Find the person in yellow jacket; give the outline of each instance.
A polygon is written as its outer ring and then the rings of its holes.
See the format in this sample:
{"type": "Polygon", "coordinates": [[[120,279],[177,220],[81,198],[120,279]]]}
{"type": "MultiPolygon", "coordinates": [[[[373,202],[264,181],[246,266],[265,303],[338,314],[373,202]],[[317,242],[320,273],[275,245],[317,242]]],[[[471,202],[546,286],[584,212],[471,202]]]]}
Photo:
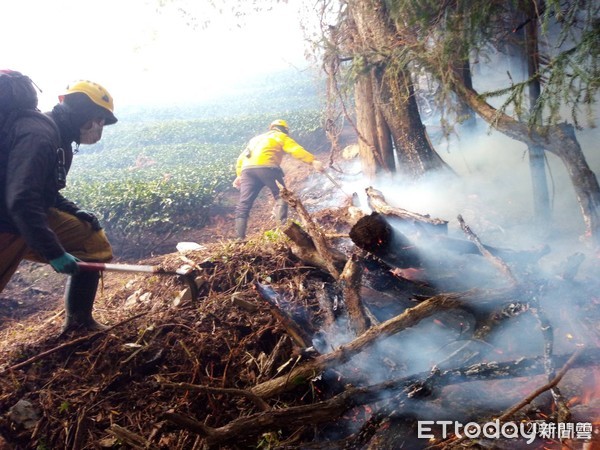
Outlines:
{"type": "Polygon", "coordinates": [[[276,202],[276,218],[282,223],[286,222],[288,212],[287,203],[281,199],[277,182],[285,186],[283,178],[284,174],[281,168],[281,163],[286,153],[299,160],[311,165],[316,171],[323,172],[324,168],[322,163],[289,136],[289,128],[286,120],[278,119],[271,123],[268,131],[251,139],[245,149],[237,159],[236,168],[236,178],[233,183],[233,187],[240,190],[239,202],[236,208],[236,216],[235,223],[237,237],[241,239],[245,238],[249,214],[254,202],[263,187],[267,186],[276,202]]]}

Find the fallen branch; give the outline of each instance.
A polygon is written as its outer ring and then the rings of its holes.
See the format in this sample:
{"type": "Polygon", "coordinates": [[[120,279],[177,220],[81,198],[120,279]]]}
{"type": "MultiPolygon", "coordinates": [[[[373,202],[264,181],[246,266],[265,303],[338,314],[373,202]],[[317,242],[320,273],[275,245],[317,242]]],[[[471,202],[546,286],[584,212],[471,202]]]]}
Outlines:
{"type": "Polygon", "coordinates": [[[340,277],[340,272],[335,263],[336,258],[326,240],[325,236],[313,221],[310,215],[304,207],[301,202],[294,193],[278,183],[280,190],[281,198],[285,200],[290,206],[294,208],[300,217],[306,230],[310,236],[318,252],[321,256],[328,271],[336,280],[340,277]]]}
{"type": "Polygon", "coordinates": [[[348,260],[344,268],[338,281],[342,289],[344,300],[350,320],[350,325],[357,336],[363,333],[370,327],[370,321],[366,314],[366,312],[361,300],[360,293],[362,273],[364,268],[360,256],[355,252],[348,260]]]}
{"type": "MultiPolygon", "coordinates": [[[[552,324],[545,313],[539,301],[546,286],[547,285],[543,284],[539,286],[538,292],[533,294],[531,311],[539,322],[541,331],[544,341],[544,346],[545,368],[548,380],[552,380],[555,376],[555,364],[553,355],[554,351],[554,329],[552,324]]],[[[569,422],[571,414],[566,400],[557,386],[550,387],[550,389],[557,411],[558,422],[569,422]]]]}
{"type": "MultiPolygon", "coordinates": [[[[568,358],[561,369],[551,381],[537,389],[515,405],[505,411],[496,418],[501,423],[506,421],[522,408],[529,404],[540,395],[549,390],[555,388],[569,370],[574,367],[577,360],[584,352],[584,348],[580,348],[568,358]]],[[[441,442],[428,447],[432,449],[437,448],[445,448],[449,445],[455,446],[465,441],[468,437],[464,436],[460,438],[453,436],[441,442]]],[[[593,352],[589,352],[591,356],[598,352],[598,349],[593,349],[593,352]]],[[[545,367],[545,358],[538,358],[543,364],[545,367]]],[[[560,359],[564,361],[565,357],[563,355],[560,359]]]]}
{"type": "MultiPolygon", "coordinates": [[[[382,393],[386,393],[397,402],[399,394],[402,398],[414,398],[417,394],[421,398],[432,394],[432,390],[423,391],[422,386],[429,384],[426,380],[431,377],[431,373],[422,373],[408,377],[362,388],[352,387],[328,400],[317,403],[258,413],[238,418],[219,428],[209,427],[194,419],[172,412],[165,414],[163,418],[182,428],[196,433],[206,438],[207,445],[211,446],[220,445],[233,440],[242,440],[274,430],[330,422],[334,421],[347,411],[356,406],[382,401],[382,393]]],[[[538,357],[505,362],[495,362],[478,364],[450,370],[435,375],[435,386],[445,386],[480,380],[493,380],[544,374],[544,357],[538,357]]],[[[558,383],[569,367],[579,367],[600,364],[600,349],[594,348],[569,357],[564,355],[556,358],[561,361],[567,361],[556,379],[544,386],[546,390],[558,383]]],[[[537,395],[544,391],[536,390],[537,395]]],[[[512,413],[513,408],[506,413],[512,413]]]]}
{"type": "MultiPolygon", "coordinates": [[[[295,368],[289,373],[257,385],[252,388],[252,392],[262,398],[267,398],[281,393],[300,384],[308,382],[326,369],[342,364],[348,361],[354,356],[382,340],[418,323],[425,318],[433,314],[452,309],[471,306],[470,303],[479,300],[486,295],[494,299],[492,294],[485,294],[481,291],[471,291],[464,293],[441,294],[423,301],[414,307],[406,309],[403,313],[376,326],[371,328],[354,340],[341,346],[332,352],[318,357],[306,363],[295,368]]],[[[501,296],[510,295],[510,292],[495,293],[495,296],[501,296]]]]}
{"type": "Polygon", "coordinates": [[[332,247],[331,252],[332,261],[329,264],[318,251],[310,235],[305,231],[295,222],[289,221],[281,231],[291,240],[288,244],[293,254],[306,264],[317,267],[325,271],[329,271],[330,264],[333,264],[340,273],[345,264],[347,259],[345,255],[332,247]]]}
{"type": "Polygon", "coordinates": [[[219,388],[180,382],[181,383],[174,383],[163,381],[159,381],[160,387],[178,390],[202,392],[214,394],[222,394],[246,397],[256,405],[260,409],[264,411],[268,411],[272,409],[264,400],[247,390],[231,388],[219,388]]]}
{"type": "Polygon", "coordinates": [[[483,256],[492,262],[492,264],[499,268],[502,273],[507,277],[513,286],[515,286],[519,284],[518,280],[515,278],[507,264],[501,259],[498,257],[493,255],[489,250],[484,247],[478,237],[470,228],[464,221],[460,214],[457,218],[459,222],[462,229],[470,240],[475,244],[483,256]]]}
{"type": "Polygon", "coordinates": [[[423,215],[400,208],[390,206],[385,200],[383,193],[369,186],[366,190],[369,206],[375,211],[383,215],[394,216],[411,223],[422,227],[425,226],[428,230],[432,230],[436,233],[447,233],[447,227],[448,221],[436,218],[432,218],[427,215],[423,215]]]}
{"type": "Polygon", "coordinates": [[[552,380],[539,388],[532,393],[520,402],[507,410],[497,418],[501,421],[505,421],[544,392],[557,386],[558,384],[569,370],[573,367],[576,360],[580,357],[584,350],[584,348],[580,348],[570,357],[552,380]]]}

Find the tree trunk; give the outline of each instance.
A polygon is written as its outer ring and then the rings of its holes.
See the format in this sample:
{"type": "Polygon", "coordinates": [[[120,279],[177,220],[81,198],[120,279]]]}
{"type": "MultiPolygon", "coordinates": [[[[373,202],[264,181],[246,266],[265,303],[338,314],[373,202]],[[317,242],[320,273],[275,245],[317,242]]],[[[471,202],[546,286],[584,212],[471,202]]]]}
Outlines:
{"type": "Polygon", "coordinates": [[[417,179],[429,171],[444,169],[449,169],[446,164],[431,146],[421,119],[410,74],[406,68],[400,69],[388,66],[378,79],[377,104],[387,122],[393,136],[399,163],[399,172],[417,179]]]}
{"type": "MultiPolygon", "coordinates": [[[[460,77],[464,85],[472,89],[473,87],[472,75],[470,67],[470,62],[468,58],[461,58],[459,55],[455,71],[460,77]]],[[[475,126],[476,115],[469,105],[462,101],[459,101],[457,108],[458,121],[463,124],[471,128],[475,126]]]]}
{"type": "Polygon", "coordinates": [[[505,114],[500,113],[494,108],[479,97],[476,91],[467,89],[463,86],[457,86],[456,92],[464,98],[480,116],[496,129],[507,136],[529,145],[537,145],[558,156],[564,164],[571,179],[582,214],[587,234],[596,245],[600,245],[600,186],[596,176],[589,166],[574,132],[574,127],[570,124],[564,123],[547,128],[531,130],[525,123],[516,120],[505,114]]]}
{"type": "Polygon", "coordinates": [[[367,176],[371,177],[381,170],[392,172],[396,170],[392,149],[394,149],[402,172],[416,179],[430,170],[448,168],[430,144],[418,110],[410,75],[404,66],[399,67],[397,60],[390,52],[396,38],[394,27],[388,20],[385,5],[379,0],[348,1],[349,14],[356,30],[353,52],[358,73],[355,92],[357,115],[357,127],[360,135],[359,144],[363,161],[363,170],[367,176]],[[373,48],[381,51],[373,52],[373,48]]]}
{"type": "Polygon", "coordinates": [[[355,95],[357,122],[357,128],[359,132],[359,152],[362,170],[363,174],[370,179],[374,179],[383,166],[383,161],[377,159],[378,152],[376,147],[378,143],[376,137],[377,136],[376,115],[373,98],[372,86],[369,74],[358,78],[355,84],[355,95]]]}
{"type": "MultiPolygon", "coordinates": [[[[538,227],[547,227],[551,219],[550,200],[546,172],[546,162],[544,148],[537,145],[528,145],[530,170],[531,174],[533,193],[533,200],[535,217],[538,227]]],[[[524,43],[522,47],[524,52],[527,63],[527,70],[526,77],[533,80],[528,85],[530,113],[532,113],[539,98],[541,93],[541,85],[539,79],[533,78],[539,71],[539,61],[538,20],[530,20],[524,28],[524,43]]],[[[526,17],[535,17],[535,8],[539,8],[536,1],[526,13],[526,17]]]]}

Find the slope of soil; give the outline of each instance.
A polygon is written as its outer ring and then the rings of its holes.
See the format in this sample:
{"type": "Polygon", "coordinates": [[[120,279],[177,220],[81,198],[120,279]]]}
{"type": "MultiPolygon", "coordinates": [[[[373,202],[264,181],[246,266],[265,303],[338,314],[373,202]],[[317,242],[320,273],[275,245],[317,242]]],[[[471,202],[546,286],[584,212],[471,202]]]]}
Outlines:
{"type": "MultiPolygon", "coordinates": [[[[216,209],[209,226],[178,237],[177,241],[192,241],[203,245],[202,251],[177,253],[173,242],[171,252],[141,261],[115,261],[158,265],[174,270],[183,264],[192,262],[203,279],[200,302],[178,298],[186,286],[175,277],[112,272],[104,273],[95,305],[95,318],[113,327],[107,333],[59,336],[64,313],[62,302],[65,277],[52,271],[50,266],[24,262],[0,297],[3,306],[0,310],[0,448],[21,449],[89,448],[121,448],[122,440],[109,432],[111,426],[118,425],[146,437],[158,433],[157,448],[192,448],[197,438],[193,433],[172,430],[159,419],[164,412],[171,410],[184,414],[196,414],[208,401],[216,413],[206,419],[206,425],[217,426],[236,418],[241,410],[249,412],[255,408],[250,401],[222,395],[191,394],[161,387],[162,382],[183,382],[219,387],[246,387],[273,376],[280,367],[288,364],[295,347],[252,287],[251,280],[263,280],[267,283],[283,283],[290,295],[288,311],[318,311],[311,285],[328,275],[297,263],[279,242],[278,233],[262,234],[277,227],[271,216],[272,198],[266,191],[262,192],[251,213],[248,239],[243,244],[234,240],[233,213],[238,191],[231,190],[216,209]],[[316,273],[316,281],[305,281],[310,272],[316,273]]],[[[317,197],[333,199],[331,195],[311,186],[318,175],[310,174],[310,167],[288,160],[286,182],[291,189],[313,188],[313,197],[304,194],[308,208],[318,203],[317,197]]],[[[304,319],[308,329],[318,325],[318,317],[304,319]]],[[[303,392],[301,396],[311,402],[315,393],[303,392]]]]}
{"type": "MultiPolygon", "coordinates": [[[[349,338],[349,324],[341,320],[325,335],[321,326],[342,310],[339,287],[328,273],[307,265],[292,255],[270,216],[273,201],[264,191],[252,212],[247,241],[234,240],[233,217],[236,196],[233,190],[224,197],[208,227],[177,237],[179,241],[194,241],[203,248],[183,253],[173,251],[134,263],[154,264],[171,271],[186,263],[194,267],[200,287],[197,302],[184,295],[186,285],[172,275],[105,273],[95,306],[95,318],[112,326],[107,332],[61,335],[63,276],[52,273],[47,266],[24,264],[0,299],[5,307],[0,310],[0,449],[133,449],[362,448],[371,449],[424,448],[428,443],[414,439],[417,413],[438,419],[463,417],[468,420],[490,417],[499,409],[489,404],[489,397],[514,405],[547,381],[543,375],[490,381],[477,387],[435,386],[435,371],[428,372],[441,355],[449,357],[465,343],[472,343],[489,356],[474,361],[489,362],[491,357],[518,355],[528,341],[541,342],[539,325],[529,310],[538,291],[526,290],[488,318],[493,322],[511,321],[522,327],[520,333],[506,332],[501,343],[467,338],[478,323],[464,311],[450,311],[424,319],[426,336],[443,332],[444,341],[428,342],[415,325],[395,340],[357,356],[349,367],[335,366],[305,380],[286,379],[287,390],[264,399],[250,393],[252,389],[289,374],[292,369],[314,360],[316,350],[326,355],[349,338]],[[300,410],[300,419],[266,433],[259,430],[268,419],[265,413],[321,403],[359,387],[418,373],[425,374],[415,393],[396,392],[376,415],[368,404],[352,407],[362,396],[349,397],[343,413],[324,426],[311,425],[307,420],[319,414],[319,409],[300,410]],[[263,285],[273,289],[277,310],[283,311],[311,337],[314,348],[299,345],[258,289],[263,285]],[[416,403],[436,391],[428,402],[416,403]]],[[[363,301],[373,313],[373,323],[384,322],[437,293],[425,272],[408,269],[392,272],[368,266],[363,277],[368,280],[361,291],[363,301]]],[[[348,254],[347,223],[347,198],[320,175],[312,174],[307,166],[295,165],[285,178],[289,188],[297,193],[322,229],[342,252],[348,254]]],[[[556,347],[577,348],[583,335],[591,346],[600,347],[600,304],[594,279],[574,282],[557,278],[547,281],[545,290],[560,292],[565,302],[552,315],[577,312],[576,321],[556,330],[556,347]]],[[[597,434],[599,372],[594,366],[572,371],[563,389],[577,421],[593,422],[597,434]]],[[[458,285],[469,272],[485,278],[481,256],[439,262],[438,274],[443,274],[445,286],[458,285]]],[[[551,396],[546,392],[518,417],[531,421],[556,420],[551,396]]],[[[512,441],[480,441],[487,448],[519,448],[512,441]]],[[[530,448],[562,449],[560,441],[546,440],[530,448]]],[[[597,444],[596,440],[569,442],[570,449],[597,444]]],[[[532,355],[541,353],[541,344],[532,355]]]]}

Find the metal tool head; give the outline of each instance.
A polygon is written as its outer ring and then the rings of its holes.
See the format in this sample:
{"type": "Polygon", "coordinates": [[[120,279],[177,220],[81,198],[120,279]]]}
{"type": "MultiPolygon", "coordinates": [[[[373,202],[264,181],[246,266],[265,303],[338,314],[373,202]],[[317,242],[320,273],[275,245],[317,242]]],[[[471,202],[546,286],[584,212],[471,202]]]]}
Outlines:
{"type": "Polygon", "coordinates": [[[175,273],[176,273],[180,280],[184,282],[189,288],[192,302],[196,302],[199,296],[199,292],[198,287],[195,280],[196,276],[194,269],[189,265],[184,265],[177,269],[175,273]]]}

